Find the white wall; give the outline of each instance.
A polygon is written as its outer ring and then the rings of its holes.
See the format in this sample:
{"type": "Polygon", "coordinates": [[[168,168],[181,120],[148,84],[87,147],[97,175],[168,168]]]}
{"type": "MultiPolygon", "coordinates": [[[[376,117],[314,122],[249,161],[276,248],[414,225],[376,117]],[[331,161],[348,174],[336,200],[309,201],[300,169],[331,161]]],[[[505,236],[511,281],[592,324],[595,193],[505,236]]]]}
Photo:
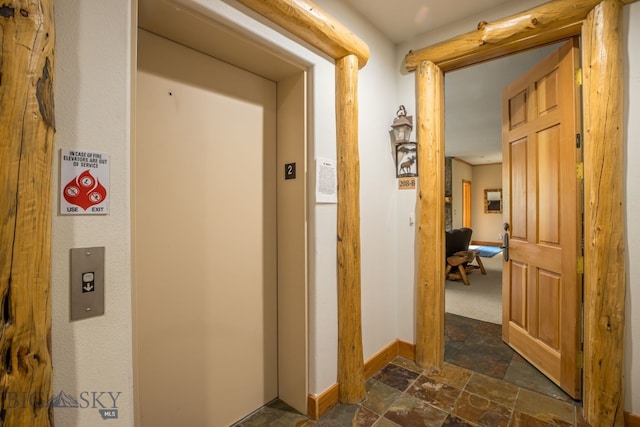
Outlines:
{"type": "MultiPolygon", "coordinates": [[[[110,153],[110,214],[105,216],[58,216],[58,155],[55,156],[54,175],[52,262],[52,333],[54,377],[53,390],[55,394],[62,391],[76,398],[83,406],[82,396],[92,396],[92,392],[121,392],[115,403],[119,411],[117,420],[103,421],[96,407],[54,409],[56,425],[65,426],[99,425],[105,421],[113,426],[133,426],[131,299],[129,186],[130,40],[130,1],[90,2],[69,0],[55,3],[56,40],[55,79],[56,130],[55,149],[67,148],[110,153]],[[98,318],[69,322],[69,248],[105,246],[105,314],[98,318]]],[[[101,402],[109,407],[113,406],[110,398],[102,396],[101,402]]]]}
{"type": "Polygon", "coordinates": [[[623,24],[623,39],[625,43],[625,56],[624,60],[626,95],[625,103],[626,147],[626,187],[627,267],[628,271],[627,280],[625,375],[625,410],[640,415],[640,227],[640,222],[637,218],[640,211],[640,169],[637,164],[640,159],[640,124],[637,119],[640,115],[640,53],[640,3],[634,3],[624,7],[623,24]]]}

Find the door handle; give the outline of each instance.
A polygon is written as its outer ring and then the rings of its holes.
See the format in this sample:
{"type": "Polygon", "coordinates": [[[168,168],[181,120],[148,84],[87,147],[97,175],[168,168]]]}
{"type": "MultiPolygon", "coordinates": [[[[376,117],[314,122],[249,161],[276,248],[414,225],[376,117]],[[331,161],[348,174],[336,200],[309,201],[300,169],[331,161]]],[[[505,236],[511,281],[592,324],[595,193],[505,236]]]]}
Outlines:
{"type": "Polygon", "coordinates": [[[503,257],[505,262],[509,262],[509,235],[508,231],[509,229],[509,225],[508,223],[504,223],[503,229],[504,227],[505,232],[503,236],[503,244],[501,247],[503,250],[503,257]]]}

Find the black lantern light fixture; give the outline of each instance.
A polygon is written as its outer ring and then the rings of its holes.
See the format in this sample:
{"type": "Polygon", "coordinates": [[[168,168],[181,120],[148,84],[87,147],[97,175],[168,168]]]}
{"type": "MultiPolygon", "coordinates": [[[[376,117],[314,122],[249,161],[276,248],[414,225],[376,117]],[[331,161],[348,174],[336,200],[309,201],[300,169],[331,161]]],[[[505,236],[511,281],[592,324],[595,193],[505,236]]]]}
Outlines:
{"type": "MultiPolygon", "coordinates": [[[[405,107],[401,105],[396,113],[396,117],[391,125],[390,134],[394,151],[396,178],[413,178],[417,176],[417,147],[416,143],[410,141],[411,133],[413,128],[412,121],[412,116],[407,116],[405,107]]],[[[415,185],[415,180],[414,178],[411,185],[415,185]]],[[[406,187],[409,188],[416,188],[414,187],[406,187]]]]}
{"type": "Polygon", "coordinates": [[[401,105],[396,113],[396,117],[391,125],[392,129],[392,134],[393,142],[397,144],[398,143],[409,142],[412,129],[412,116],[407,117],[405,107],[401,105]]]}

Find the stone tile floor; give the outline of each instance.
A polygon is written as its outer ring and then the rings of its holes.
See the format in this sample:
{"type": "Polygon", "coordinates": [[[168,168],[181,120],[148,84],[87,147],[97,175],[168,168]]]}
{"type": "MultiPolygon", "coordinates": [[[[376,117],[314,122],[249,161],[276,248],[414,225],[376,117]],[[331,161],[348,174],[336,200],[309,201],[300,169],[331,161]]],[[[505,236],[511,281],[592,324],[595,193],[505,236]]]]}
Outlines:
{"type": "Polygon", "coordinates": [[[236,424],[236,427],[290,427],[329,427],[466,426],[529,426],[534,427],[557,426],[589,426],[582,418],[580,406],[502,342],[500,325],[475,320],[447,313],[445,321],[445,363],[442,369],[435,371],[423,371],[411,361],[401,357],[396,358],[366,382],[367,393],[364,401],[356,405],[338,405],[318,421],[311,420],[280,401],[276,401],[236,424]]]}

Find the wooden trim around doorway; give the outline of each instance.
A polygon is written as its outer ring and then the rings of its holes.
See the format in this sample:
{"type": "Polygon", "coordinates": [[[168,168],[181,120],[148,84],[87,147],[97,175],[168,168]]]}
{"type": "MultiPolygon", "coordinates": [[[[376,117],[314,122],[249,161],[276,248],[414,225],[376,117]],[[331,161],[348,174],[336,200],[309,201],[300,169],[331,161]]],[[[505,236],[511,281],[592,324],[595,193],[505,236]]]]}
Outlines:
{"type": "MultiPolygon", "coordinates": [[[[624,73],[621,56],[621,18],[622,0],[553,0],[518,14],[489,23],[480,21],[476,30],[407,54],[404,63],[407,70],[416,72],[416,102],[418,138],[418,152],[425,146],[420,164],[429,169],[437,169],[444,161],[444,144],[440,130],[444,125],[443,102],[435,102],[424,94],[438,94],[444,89],[439,74],[581,35],[583,44],[583,78],[584,154],[584,225],[585,229],[584,282],[584,320],[585,342],[583,407],[586,421],[604,426],[620,425],[623,421],[624,384],[623,380],[624,366],[623,362],[625,318],[625,276],[624,171],[623,118],[624,73]],[[421,77],[425,70],[431,70],[429,75],[421,77]]],[[[424,215],[418,215],[416,239],[416,264],[422,268],[416,275],[416,312],[421,314],[416,320],[416,363],[420,366],[438,366],[442,363],[444,335],[442,329],[444,301],[440,296],[445,263],[440,254],[443,244],[440,228],[432,227],[432,218],[439,218],[445,210],[442,203],[425,203],[424,196],[419,188],[416,205],[425,209],[424,215]]],[[[420,173],[420,186],[435,194],[444,194],[444,184],[438,176],[420,173]]]]}

